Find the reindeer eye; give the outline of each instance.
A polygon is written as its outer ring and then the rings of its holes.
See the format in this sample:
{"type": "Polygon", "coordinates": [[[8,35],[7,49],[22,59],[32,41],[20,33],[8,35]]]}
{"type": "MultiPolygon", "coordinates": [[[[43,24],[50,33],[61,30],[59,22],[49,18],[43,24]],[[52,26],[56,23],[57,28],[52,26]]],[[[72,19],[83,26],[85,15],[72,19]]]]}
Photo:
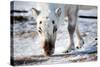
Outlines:
{"type": "Polygon", "coordinates": [[[52,24],[55,24],[55,21],[53,19],[52,24]]]}
{"type": "Polygon", "coordinates": [[[40,21],[40,25],[42,22],[43,21],[40,21]]]}

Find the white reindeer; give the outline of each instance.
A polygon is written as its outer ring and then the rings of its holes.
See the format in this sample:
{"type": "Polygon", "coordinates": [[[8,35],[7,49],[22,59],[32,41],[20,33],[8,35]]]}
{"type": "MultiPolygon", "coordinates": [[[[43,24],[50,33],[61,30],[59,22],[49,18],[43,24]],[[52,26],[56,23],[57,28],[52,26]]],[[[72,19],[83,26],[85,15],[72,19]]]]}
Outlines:
{"type": "Polygon", "coordinates": [[[68,24],[69,40],[69,46],[67,43],[66,51],[64,52],[68,52],[72,50],[73,49],[75,49],[74,42],[74,40],[73,35],[76,30],[77,37],[78,39],[78,43],[76,48],[81,48],[84,42],[83,41],[82,37],[80,35],[80,31],[79,33],[77,19],[78,15],[76,14],[78,14],[78,10],[79,10],[77,5],[73,5],[57,4],[53,4],[49,3],[51,4],[45,3],[38,3],[37,6],[37,10],[36,8],[32,8],[33,16],[37,17],[36,18],[37,26],[37,30],[41,39],[41,44],[44,51],[44,55],[47,56],[49,56],[53,54],[54,53],[55,43],[57,33],[58,27],[61,25],[59,24],[64,22],[64,19],[67,15],[68,19],[68,24]]]}

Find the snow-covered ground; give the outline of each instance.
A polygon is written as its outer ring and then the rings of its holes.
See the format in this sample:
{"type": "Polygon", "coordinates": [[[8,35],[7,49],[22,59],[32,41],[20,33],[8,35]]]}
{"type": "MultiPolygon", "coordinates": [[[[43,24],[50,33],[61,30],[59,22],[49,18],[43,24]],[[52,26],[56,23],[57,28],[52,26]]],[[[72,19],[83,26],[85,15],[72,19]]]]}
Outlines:
{"type": "MultiPolygon", "coordinates": [[[[31,63],[28,63],[32,65],[37,64],[43,64],[60,63],[65,63],[74,62],[87,61],[96,60],[97,58],[97,53],[95,53],[93,52],[97,52],[97,41],[94,39],[97,38],[97,19],[82,18],[78,18],[79,29],[81,33],[85,43],[81,49],[77,49],[69,53],[68,53],[68,57],[66,55],[62,57],[63,56],[52,57],[48,60],[47,61],[34,63],[35,61],[31,63]],[[89,53],[93,53],[93,54],[90,55],[89,53]],[[71,55],[69,55],[69,54],[73,54],[71,55]],[[85,53],[87,54],[84,54],[85,53]]],[[[34,20],[30,20],[25,22],[14,21],[16,22],[20,22],[13,25],[13,31],[14,39],[13,37],[14,45],[13,43],[14,51],[14,57],[16,60],[16,57],[23,57],[41,55],[43,54],[40,43],[40,39],[36,31],[36,25],[34,20]]],[[[57,32],[57,37],[55,45],[56,45],[55,50],[55,51],[54,55],[58,55],[63,54],[65,53],[61,53],[65,50],[68,43],[68,32],[67,27],[68,23],[67,22],[63,22],[59,28],[57,32]]],[[[81,10],[79,11],[79,15],[83,15],[88,16],[86,15],[93,16],[97,16],[97,10],[95,9],[91,9],[93,10],[81,10]]],[[[44,59],[41,57],[39,58],[36,59],[39,60],[44,59]]],[[[75,45],[76,43],[76,36],[75,38],[75,45]]]]}

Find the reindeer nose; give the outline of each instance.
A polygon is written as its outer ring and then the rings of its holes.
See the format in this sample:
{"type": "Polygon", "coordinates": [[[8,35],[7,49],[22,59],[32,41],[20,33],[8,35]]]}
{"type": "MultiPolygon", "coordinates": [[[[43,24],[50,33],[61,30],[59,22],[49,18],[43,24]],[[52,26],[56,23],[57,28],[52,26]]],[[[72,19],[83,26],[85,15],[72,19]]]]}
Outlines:
{"type": "Polygon", "coordinates": [[[51,56],[54,52],[54,45],[52,41],[50,39],[49,41],[45,41],[44,48],[43,46],[44,51],[44,55],[47,56],[51,56]]]}

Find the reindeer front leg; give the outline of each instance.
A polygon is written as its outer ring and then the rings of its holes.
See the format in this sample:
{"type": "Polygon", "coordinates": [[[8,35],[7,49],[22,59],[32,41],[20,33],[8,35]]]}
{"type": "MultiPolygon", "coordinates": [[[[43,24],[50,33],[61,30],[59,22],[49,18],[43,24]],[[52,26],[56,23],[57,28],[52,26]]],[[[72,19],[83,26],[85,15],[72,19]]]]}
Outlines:
{"type": "Polygon", "coordinates": [[[75,46],[74,44],[74,40],[73,36],[75,31],[76,23],[76,18],[71,18],[69,17],[68,32],[69,32],[69,44],[67,44],[67,47],[66,52],[68,52],[72,50],[74,50],[75,46]]]}
{"type": "Polygon", "coordinates": [[[69,38],[69,43],[68,43],[66,48],[65,53],[67,52],[71,52],[70,51],[75,49],[74,38],[73,36],[74,34],[77,22],[77,15],[78,9],[76,8],[77,9],[71,8],[70,7],[68,14],[68,26],[69,38]]]}

